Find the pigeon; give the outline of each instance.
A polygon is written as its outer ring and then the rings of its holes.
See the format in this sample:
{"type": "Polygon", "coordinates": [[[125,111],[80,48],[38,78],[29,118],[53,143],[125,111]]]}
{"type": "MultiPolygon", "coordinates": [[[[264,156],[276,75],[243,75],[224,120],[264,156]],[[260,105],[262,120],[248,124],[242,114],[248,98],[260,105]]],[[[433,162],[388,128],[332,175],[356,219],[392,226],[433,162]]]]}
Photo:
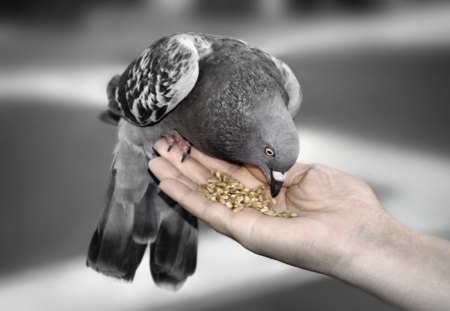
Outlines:
{"type": "Polygon", "coordinates": [[[200,33],[178,33],[161,38],[144,50],[121,74],[113,77],[107,87],[109,115],[118,120],[118,142],[114,150],[106,203],[88,249],[87,265],[105,275],[128,281],[132,281],[148,245],[150,249],[150,271],[155,284],[165,289],[178,290],[195,271],[197,259],[197,219],[158,189],[158,181],[148,169],[148,160],[157,155],[151,146],[162,137],[166,138],[170,147],[176,144],[182,149],[182,161],[188,156],[192,146],[209,155],[236,163],[249,164],[259,167],[267,179],[272,197],[278,196],[287,172],[297,160],[299,152],[299,141],[293,118],[297,114],[303,97],[299,82],[290,68],[282,61],[256,47],[237,39],[200,33]]]}

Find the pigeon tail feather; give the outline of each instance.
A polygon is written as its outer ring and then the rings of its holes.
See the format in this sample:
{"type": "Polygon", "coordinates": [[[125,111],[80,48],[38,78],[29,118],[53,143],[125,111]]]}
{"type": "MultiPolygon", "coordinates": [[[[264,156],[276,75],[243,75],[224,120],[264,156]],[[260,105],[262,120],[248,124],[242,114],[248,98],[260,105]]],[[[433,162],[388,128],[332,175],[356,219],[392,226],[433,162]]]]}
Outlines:
{"type": "Polygon", "coordinates": [[[196,268],[198,235],[197,223],[197,219],[176,204],[165,217],[161,224],[157,239],[151,244],[150,259],[150,264],[152,276],[155,283],[159,286],[163,288],[175,291],[179,289],[184,283],[188,277],[194,273],[196,268]]]}

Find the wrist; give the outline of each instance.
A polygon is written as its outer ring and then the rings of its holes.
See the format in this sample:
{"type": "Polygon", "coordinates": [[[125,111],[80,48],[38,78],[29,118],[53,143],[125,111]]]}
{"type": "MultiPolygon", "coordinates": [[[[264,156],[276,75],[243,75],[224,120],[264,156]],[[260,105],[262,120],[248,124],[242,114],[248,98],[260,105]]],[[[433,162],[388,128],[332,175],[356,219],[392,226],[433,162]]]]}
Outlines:
{"type": "Polygon", "coordinates": [[[447,310],[449,299],[447,298],[450,287],[450,250],[447,242],[424,234],[407,227],[396,220],[384,211],[372,224],[366,226],[358,235],[353,242],[354,247],[347,254],[333,272],[333,276],[369,292],[382,299],[408,310],[447,310]]]}
{"type": "Polygon", "coordinates": [[[350,283],[354,283],[356,278],[359,282],[362,271],[367,271],[367,266],[373,267],[378,266],[377,262],[388,260],[391,256],[394,247],[392,244],[393,238],[405,235],[405,228],[387,213],[383,209],[376,215],[372,215],[366,223],[362,223],[359,228],[355,229],[354,233],[343,248],[339,262],[335,266],[331,275],[350,283]]]}

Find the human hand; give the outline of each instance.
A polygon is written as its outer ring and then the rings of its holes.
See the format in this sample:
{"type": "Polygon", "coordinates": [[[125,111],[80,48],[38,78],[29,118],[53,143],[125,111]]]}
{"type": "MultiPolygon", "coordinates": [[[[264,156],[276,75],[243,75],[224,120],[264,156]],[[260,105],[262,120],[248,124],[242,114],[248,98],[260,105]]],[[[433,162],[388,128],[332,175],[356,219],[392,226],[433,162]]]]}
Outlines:
{"type": "Polygon", "coordinates": [[[224,206],[205,198],[197,192],[198,185],[206,182],[211,176],[211,171],[218,170],[227,173],[248,187],[253,188],[268,182],[257,167],[237,165],[210,157],[193,148],[190,156],[184,162],[180,162],[180,150],[174,146],[171,151],[167,153],[168,143],[161,138],[154,147],[161,157],[153,158],[149,164],[149,168],[161,182],[159,187],[187,210],[216,230],[234,239],[253,252],[302,268],[332,275],[336,269],[340,270],[358,250],[359,240],[367,228],[372,226],[375,220],[383,211],[376,197],[368,185],[359,179],[324,165],[296,163],[289,171],[286,180],[273,208],[277,210],[287,210],[297,213],[297,218],[282,218],[266,216],[255,210],[247,208],[238,213],[234,213],[224,206]]]}

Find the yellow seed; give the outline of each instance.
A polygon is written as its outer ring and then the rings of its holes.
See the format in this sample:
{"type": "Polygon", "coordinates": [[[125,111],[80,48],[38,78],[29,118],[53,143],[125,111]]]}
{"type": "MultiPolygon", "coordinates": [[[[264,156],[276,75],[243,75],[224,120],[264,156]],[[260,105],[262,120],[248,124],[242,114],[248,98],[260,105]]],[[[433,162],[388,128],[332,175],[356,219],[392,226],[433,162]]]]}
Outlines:
{"type": "Polygon", "coordinates": [[[269,207],[276,204],[276,200],[270,197],[266,191],[267,187],[263,185],[251,190],[229,175],[219,171],[212,172],[213,177],[205,184],[199,185],[198,192],[205,197],[224,205],[234,212],[238,212],[245,208],[253,208],[266,215],[282,217],[296,217],[296,214],[288,211],[276,212],[269,207]]]}

